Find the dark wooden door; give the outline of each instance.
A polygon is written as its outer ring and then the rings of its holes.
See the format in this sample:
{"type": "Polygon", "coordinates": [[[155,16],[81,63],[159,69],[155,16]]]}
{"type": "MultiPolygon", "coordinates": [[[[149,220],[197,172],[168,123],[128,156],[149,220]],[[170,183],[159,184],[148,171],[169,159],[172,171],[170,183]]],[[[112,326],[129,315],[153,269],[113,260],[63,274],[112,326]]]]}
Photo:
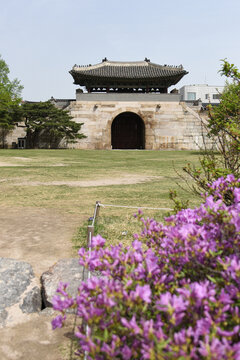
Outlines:
{"type": "Polygon", "coordinates": [[[119,115],[115,118],[112,124],[112,149],[144,149],[144,124],[141,118],[136,114],[130,112],[126,112],[119,115]]]}

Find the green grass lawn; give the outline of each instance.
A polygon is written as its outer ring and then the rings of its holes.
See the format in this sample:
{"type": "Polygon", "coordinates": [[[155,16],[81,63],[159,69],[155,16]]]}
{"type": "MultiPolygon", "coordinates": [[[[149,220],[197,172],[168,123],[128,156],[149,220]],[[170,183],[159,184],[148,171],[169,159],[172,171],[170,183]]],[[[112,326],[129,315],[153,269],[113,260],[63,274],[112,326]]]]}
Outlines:
{"type": "MultiPolygon", "coordinates": [[[[177,185],[182,183],[175,170],[181,171],[182,167],[188,162],[197,163],[199,154],[192,151],[139,151],[117,150],[113,151],[73,150],[68,150],[0,150],[0,202],[1,206],[22,207],[37,207],[60,210],[67,213],[71,213],[85,221],[79,224],[80,229],[74,238],[74,243],[78,246],[85,243],[85,228],[89,217],[93,215],[94,207],[97,200],[104,204],[156,207],[173,207],[168,197],[169,188],[177,189],[182,198],[190,200],[190,205],[195,206],[200,201],[191,194],[183,192],[177,185]],[[127,184],[127,180],[132,178],[143,180],[147,177],[152,177],[151,180],[138,183],[127,184]],[[72,186],[73,182],[84,182],[84,185],[72,186]],[[104,187],[102,183],[107,179],[108,183],[104,187]],[[114,184],[110,183],[112,178],[114,184]]],[[[130,209],[107,208],[101,208],[98,229],[111,242],[122,241],[127,244],[132,238],[132,233],[138,231],[139,227],[132,215],[136,210],[130,209]]],[[[144,210],[145,217],[155,217],[161,220],[166,211],[144,210]]]]}

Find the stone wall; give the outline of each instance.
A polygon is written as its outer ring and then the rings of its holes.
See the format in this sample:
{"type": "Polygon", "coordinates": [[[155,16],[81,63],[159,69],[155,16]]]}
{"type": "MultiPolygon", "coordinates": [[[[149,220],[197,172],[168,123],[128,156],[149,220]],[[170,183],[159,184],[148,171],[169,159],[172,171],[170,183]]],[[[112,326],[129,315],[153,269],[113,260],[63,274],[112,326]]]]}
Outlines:
{"type": "MultiPolygon", "coordinates": [[[[192,150],[197,149],[202,146],[202,121],[197,112],[188,106],[183,102],[179,102],[179,95],[163,94],[77,94],[77,100],[71,102],[67,108],[77,123],[84,123],[81,130],[88,138],[82,139],[76,143],[66,145],[70,148],[85,149],[111,149],[111,126],[116,116],[124,112],[131,112],[137,114],[143,120],[145,127],[145,149],[150,150],[173,149],[181,150],[184,149],[192,150]],[[105,95],[113,95],[110,97],[105,95]]],[[[8,137],[8,146],[11,147],[13,141],[17,143],[18,137],[24,137],[25,133],[24,128],[17,128],[8,137]]]]}
{"type": "Polygon", "coordinates": [[[18,143],[18,138],[22,138],[26,136],[26,133],[25,128],[21,127],[16,127],[14,130],[10,131],[6,138],[6,143],[9,148],[13,147],[13,143],[18,143]]]}
{"type": "Polygon", "coordinates": [[[145,125],[145,149],[149,150],[172,149],[190,149],[188,150],[198,149],[202,144],[202,130],[201,119],[198,114],[184,103],[176,101],[93,101],[87,100],[72,102],[69,108],[76,122],[83,122],[82,131],[88,138],[83,139],[76,143],[68,146],[81,149],[111,149],[111,125],[116,116],[124,112],[133,112],[140,116],[145,125]]]}

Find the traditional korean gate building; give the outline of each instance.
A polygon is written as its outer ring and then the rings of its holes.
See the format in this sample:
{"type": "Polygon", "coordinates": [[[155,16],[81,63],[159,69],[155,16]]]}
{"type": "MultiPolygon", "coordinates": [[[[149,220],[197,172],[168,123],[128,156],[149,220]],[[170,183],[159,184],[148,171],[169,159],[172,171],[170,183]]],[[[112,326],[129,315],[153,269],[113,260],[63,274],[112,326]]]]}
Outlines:
{"type": "Polygon", "coordinates": [[[101,63],[95,65],[79,66],[75,65],[70,72],[76,85],[84,86],[88,92],[84,92],[80,88],[76,90],[76,101],[70,103],[69,109],[76,122],[83,122],[82,132],[88,137],[71,146],[83,149],[147,149],[151,150],[164,149],[196,149],[202,142],[202,135],[201,120],[197,112],[180,101],[180,95],[174,92],[168,94],[168,88],[178,83],[183,76],[188,73],[180,66],[171,66],[154,64],[148,59],[138,62],[117,62],[109,61],[105,58],[101,63]]]}

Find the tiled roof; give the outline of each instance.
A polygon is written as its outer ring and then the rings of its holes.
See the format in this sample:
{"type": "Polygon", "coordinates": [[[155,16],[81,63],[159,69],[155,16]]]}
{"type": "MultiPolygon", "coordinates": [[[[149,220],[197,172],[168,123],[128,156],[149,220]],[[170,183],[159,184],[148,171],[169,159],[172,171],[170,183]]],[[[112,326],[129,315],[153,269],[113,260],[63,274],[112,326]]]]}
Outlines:
{"type": "Polygon", "coordinates": [[[94,65],[82,66],[75,65],[70,72],[74,79],[76,84],[84,85],[84,81],[92,80],[96,79],[101,80],[115,81],[124,80],[141,80],[145,81],[147,80],[154,81],[164,79],[170,79],[168,78],[178,79],[177,82],[188,72],[184,70],[182,66],[176,66],[160,65],[153,63],[146,59],[145,61],[137,62],[116,62],[105,60],[102,63],[94,65]]]}
{"type": "Polygon", "coordinates": [[[76,99],[56,99],[53,97],[51,97],[50,102],[52,102],[57,107],[61,109],[64,109],[69,106],[71,102],[76,101],[76,99]]]}

